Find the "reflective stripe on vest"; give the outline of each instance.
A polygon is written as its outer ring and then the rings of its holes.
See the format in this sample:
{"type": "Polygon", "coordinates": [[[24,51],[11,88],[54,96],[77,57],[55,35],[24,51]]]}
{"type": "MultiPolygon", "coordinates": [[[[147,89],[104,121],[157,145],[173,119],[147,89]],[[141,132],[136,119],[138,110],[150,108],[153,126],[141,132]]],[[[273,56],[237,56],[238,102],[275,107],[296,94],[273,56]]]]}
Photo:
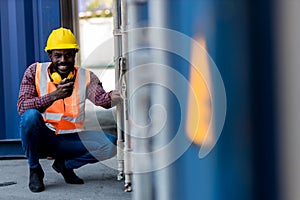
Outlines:
{"type": "MultiPolygon", "coordinates": [[[[89,72],[76,66],[75,67],[77,71],[76,79],[75,79],[73,92],[71,96],[64,99],[61,99],[56,101],[42,113],[44,120],[47,124],[51,124],[50,128],[56,130],[56,134],[60,134],[77,132],[82,131],[84,127],[85,111],[86,88],[90,80],[90,76],[89,72]]],[[[38,63],[36,71],[36,86],[39,96],[45,95],[55,90],[56,90],[56,86],[50,79],[48,72],[48,67],[50,63],[38,63]]]]}

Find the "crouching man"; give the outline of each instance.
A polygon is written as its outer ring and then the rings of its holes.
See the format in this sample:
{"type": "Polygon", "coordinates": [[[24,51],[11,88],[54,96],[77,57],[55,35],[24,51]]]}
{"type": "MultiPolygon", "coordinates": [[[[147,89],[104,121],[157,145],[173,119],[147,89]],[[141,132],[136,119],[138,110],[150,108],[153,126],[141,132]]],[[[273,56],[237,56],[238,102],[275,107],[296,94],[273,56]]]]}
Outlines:
{"type": "Polygon", "coordinates": [[[17,105],[18,111],[21,116],[20,127],[20,133],[24,150],[28,160],[29,170],[29,189],[33,192],[42,192],[45,188],[43,181],[44,176],[44,172],[39,162],[40,155],[53,157],[55,160],[52,166],[56,172],[61,173],[66,183],[73,184],[82,184],[85,182],[74,173],[74,169],[78,168],[89,163],[93,163],[110,158],[115,155],[116,151],[115,142],[116,138],[110,134],[94,131],[84,131],[85,113],[85,100],[88,99],[97,106],[108,108],[120,102],[121,98],[118,91],[113,91],[107,92],[103,89],[102,84],[96,75],[85,69],[75,66],[75,56],[79,49],[74,36],[70,30],[64,28],[60,28],[55,30],[49,35],[45,49],[49,56],[50,62],[44,63],[34,63],[27,68],[24,74],[20,87],[18,103],[17,105]]]}

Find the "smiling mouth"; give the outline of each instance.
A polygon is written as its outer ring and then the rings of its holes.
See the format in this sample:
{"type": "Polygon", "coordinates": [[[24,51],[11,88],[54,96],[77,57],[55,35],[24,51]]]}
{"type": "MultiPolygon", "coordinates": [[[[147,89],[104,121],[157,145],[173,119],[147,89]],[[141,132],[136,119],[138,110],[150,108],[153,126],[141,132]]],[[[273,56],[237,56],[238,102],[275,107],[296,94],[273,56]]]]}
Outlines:
{"type": "Polygon", "coordinates": [[[58,69],[59,73],[63,74],[66,74],[70,72],[71,68],[69,66],[65,65],[60,65],[57,67],[57,71],[58,69]]]}
{"type": "Polygon", "coordinates": [[[68,71],[68,68],[70,68],[66,65],[59,65],[58,67],[59,71],[64,72],[68,71]]]}

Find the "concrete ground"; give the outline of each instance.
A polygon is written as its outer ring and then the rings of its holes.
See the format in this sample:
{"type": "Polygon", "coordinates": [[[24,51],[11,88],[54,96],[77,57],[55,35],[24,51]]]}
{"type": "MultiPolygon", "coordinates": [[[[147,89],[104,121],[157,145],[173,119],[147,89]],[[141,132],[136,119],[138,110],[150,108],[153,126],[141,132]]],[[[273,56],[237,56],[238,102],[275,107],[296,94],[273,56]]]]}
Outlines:
{"type": "MultiPolygon", "coordinates": [[[[28,167],[26,159],[16,159],[14,160],[0,160],[0,199],[3,200],[99,200],[97,199],[106,200],[130,200],[133,193],[124,193],[124,181],[117,181],[117,170],[111,168],[101,163],[90,164],[75,170],[76,174],[84,180],[86,184],[80,185],[76,185],[66,184],[62,176],[54,171],[51,166],[54,160],[41,159],[41,164],[45,173],[44,183],[46,188],[42,193],[32,193],[28,187],[28,167]],[[12,185],[6,185],[10,183],[12,185]]],[[[115,157],[109,162],[116,162],[115,157]]]]}

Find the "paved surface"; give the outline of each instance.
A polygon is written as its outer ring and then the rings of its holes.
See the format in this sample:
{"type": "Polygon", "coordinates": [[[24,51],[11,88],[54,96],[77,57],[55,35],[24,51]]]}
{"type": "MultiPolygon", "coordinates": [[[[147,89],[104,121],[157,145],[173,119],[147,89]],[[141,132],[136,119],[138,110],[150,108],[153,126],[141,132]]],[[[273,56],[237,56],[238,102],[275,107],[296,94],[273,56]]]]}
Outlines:
{"type": "MultiPolygon", "coordinates": [[[[65,183],[61,175],[55,172],[51,167],[53,160],[42,159],[41,164],[45,173],[44,183],[46,188],[42,193],[32,193],[28,187],[28,168],[26,159],[20,159],[16,160],[0,160],[0,200],[33,200],[37,199],[42,200],[96,200],[100,199],[103,200],[130,200],[133,193],[127,193],[123,192],[124,182],[116,180],[117,171],[101,163],[90,164],[82,167],[76,170],[77,175],[85,181],[85,184],[81,185],[73,185],[65,183]],[[4,186],[3,185],[8,182],[15,182],[15,184],[4,186]]],[[[116,163],[115,157],[109,161],[113,163],[116,163]]]]}

